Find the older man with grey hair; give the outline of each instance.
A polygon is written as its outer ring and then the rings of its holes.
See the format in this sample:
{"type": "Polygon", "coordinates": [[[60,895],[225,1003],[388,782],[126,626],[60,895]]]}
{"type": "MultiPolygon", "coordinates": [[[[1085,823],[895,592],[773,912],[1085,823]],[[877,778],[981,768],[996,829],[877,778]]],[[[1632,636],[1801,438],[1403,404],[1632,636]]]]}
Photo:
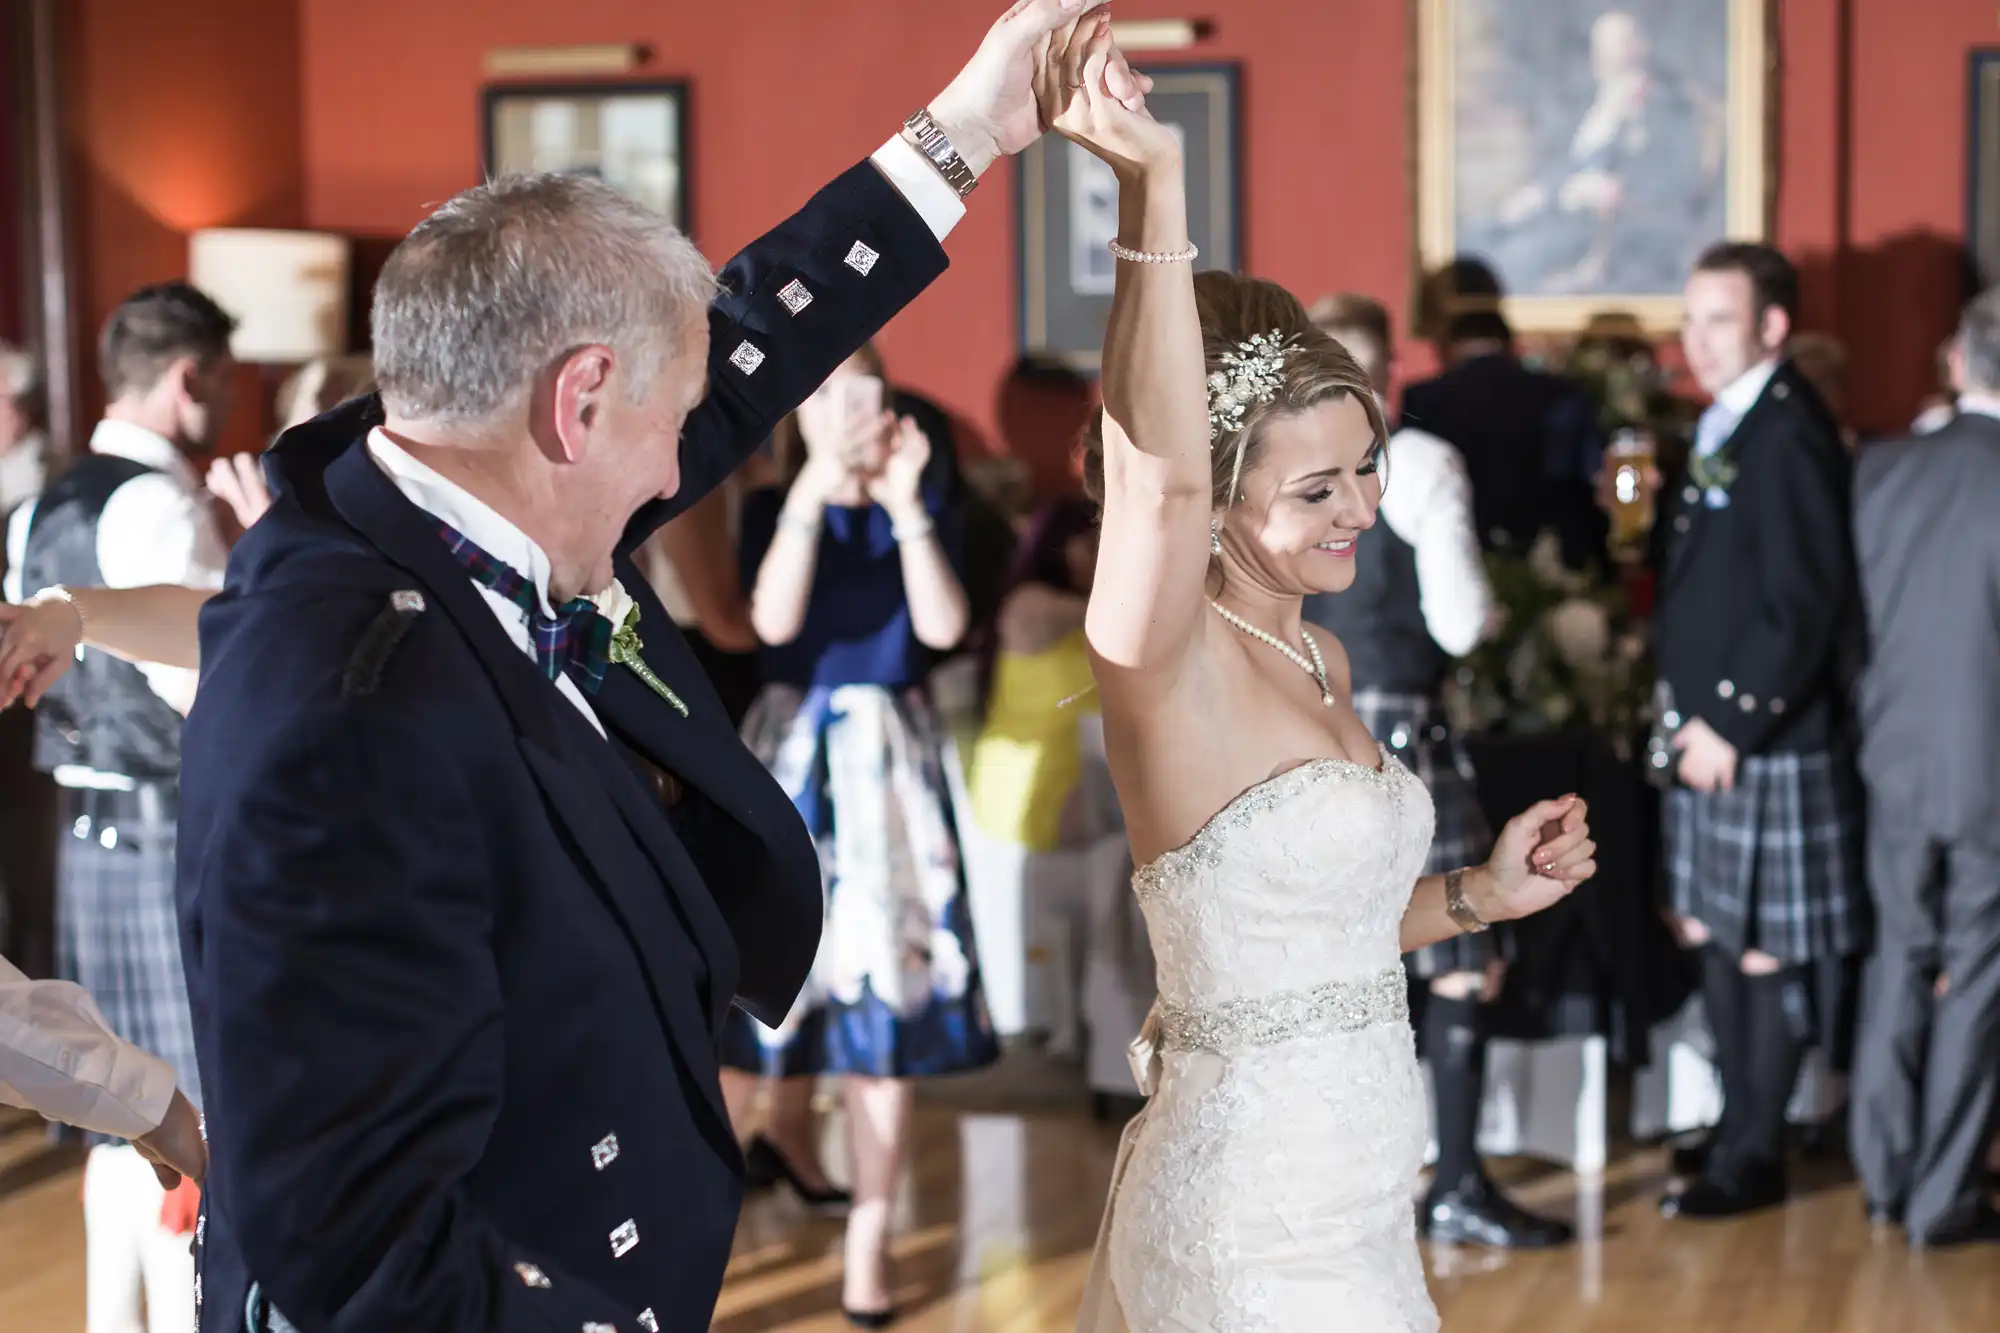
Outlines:
{"type": "MultiPolygon", "coordinates": [[[[663,522],[723,481],[810,392],[946,267],[941,241],[982,169],[1037,137],[1033,69],[1101,22],[1094,0],[1018,0],[954,82],[875,154],[730,263],[718,283],[686,237],[598,183],[568,176],[501,179],[452,199],[403,241],[378,281],[373,321],[379,394],[290,431],[272,451],[275,506],[234,552],[226,588],[202,613],[203,690],[185,732],[179,903],[211,1152],[200,1257],[203,1330],[445,1333],[706,1330],[731,1246],[743,1168],[719,1093],[716,1036],[732,1002],[775,1024],[802,985],[818,946],[823,898],[815,847],[785,794],[736,738],[722,704],[629,556],[663,522]]],[[[1117,59],[1108,78],[1136,106],[1146,85],[1117,59]]]]}
{"type": "Polygon", "coordinates": [[[1854,526],[1868,628],[1869,660],[1860,684],[1861,768],[1869,796],[1869,881],[1878,919],[1878,948],[1868,964],[1854,1081],[1853,1150],[1872,1207],[1882,1220],[1903,1222],[1913,1242],[1934,1246],[2000,1241],[2000,1218],[1985,1195],[1984,1162],[2000,1095],[2000,519],[2000,287],[1968,304],[1949,354],[1959,414],[1934,434],[1866,448],[1858,459],[1854,526]]]}

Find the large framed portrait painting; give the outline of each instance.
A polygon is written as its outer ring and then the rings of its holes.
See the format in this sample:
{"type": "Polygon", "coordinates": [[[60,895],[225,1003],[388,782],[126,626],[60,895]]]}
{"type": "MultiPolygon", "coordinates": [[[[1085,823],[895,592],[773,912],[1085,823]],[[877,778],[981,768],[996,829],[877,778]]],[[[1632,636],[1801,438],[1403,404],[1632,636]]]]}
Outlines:
{"type": "Polygon", "coordinates": [[[667,217],[685,232],[689,227],[686,157],[687,86],[677,82],[634,84],[500,84],[483,90],[484,167],[488,176],[524,172],[570,172],[592,175],[667,217]]]}
{"type": "MultiPolygon", "coordinates": [[[[1050,134],[1029,147],[1020,157],[1020,304],[1023,353],[1089,373],[1097,371],[1113,290],[1116,263],[1107,249],[1118,229],[1118,187],[1110,167],[1078,145],[1050,134]]],[[[1199,269],[1233,269],[1239,265],[1238,74],[1234,65],[1147,67],[1155,83],[1147,107],[1181,140],[1188,192],[1190,238],[1200,251],[1199,269]]]]}
{"type": "Polygon", "coordinates": [[[1620,311],[1659,331],[1676,326],[1685,274],[1701,249],[1722,238],[1765,239],[1770,211],[1770,18],[1767,0],[1415,0],[1418,260],[1427,273],[1460,256],[1482,259],[1499,277],[1510,322],[1525,332],[1575,331],[1596,314],[1620,311]]]}

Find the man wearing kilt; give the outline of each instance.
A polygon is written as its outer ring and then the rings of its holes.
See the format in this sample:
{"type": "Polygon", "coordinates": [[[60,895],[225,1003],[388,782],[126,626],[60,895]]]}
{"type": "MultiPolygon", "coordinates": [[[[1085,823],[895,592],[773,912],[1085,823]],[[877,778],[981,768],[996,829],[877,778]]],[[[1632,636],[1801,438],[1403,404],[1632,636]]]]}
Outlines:
{"type": "MultiPolygon", "coordinates": [[[[91,993],[116,1036],[160,1055],[194,1105],[201,1102],[174,897],[182,717],[194,698],[194,673],[166,667],[140,667],[88,649],[44,697],[36,716],[35,763],[63,788],[57,897],[59,971],[91,993]]],[[[180,282],[135,292],[112,313],[101,336],[100,357],[108,404],[88,453],[9,522],[7,600],[64,585],[220,585],[227,555],[188,457],[213,443],[226,413],[234,367],[228,348],[234,321],[205,295],[180,282]]],[[[170,1198],[136,1149],[94,1134],[83,1186],[87,1251],[87,1322],[93,1333],[161,1333],[194,1327],[194,1272],[189,1241],[196,1217],[192,1184],[170,1198]]]]}
{"type": "MultiPolygon", "coordinates": [[[[1405,427],[1391,439],[1377,526],[1359,533],[1355,582],[1345,593],[1307,598],[1305,617],[1337,634],[1352,664],[1353,705],[1364,723],[1430,789],[1437,825],[1423,874],[1482,862],[1491,851],[1491,834],[1478,803],[1470,760],[1446,722],[1439,696],[1452,658],[1468,652],[1483,635],[1494,608],[1473,519],[1472,493],[1464,461],[1452,445],[1429,433],[1405,427]]],[[[1484,1171],[1476,1145],[1488,1038],[1487,1010],[1504,976],[1502,933],[1464,934],[1405,956],[1421,1018],[1420,1045],[1433,1071],[1439,1158],[1418,1226],[1436,1241],[1513,1248],[1566,1244],[1573,1232],[1566,1224],[1530,1214],[1505,1197],[1484,1171]]],[[[1326,299],[1313,311],[1316,323],[1343,344],[1370,375],[1379,397],[1387,384],[1392,342],[1387,310],[1369,297],[1344,294],[1326,299]]]]}
{"type": "Polygon", "coordinates": [[[1848,517],[1849,466],[1836,426],[1814,389],[1781,355],[1796,318],[1799,284],[1792,264],[1768,246],[1725,242],[1702,255],[1687,285],[1683,342],[1689,367],[1714,401],[1699,420],[1687,475],[1666,497],[1655,650],[1676,781],[1663,812],[1671,906],[1684,945],[1701,949],[1702,992],[1723,1090],[1724,1111],[1705,1151],[1677,1155],[1676,1170],[1700,1179],[1661,1202],[1669,1217],[1723,1218],[1777,1204],[1786,1196],[1783,1148],[1786,1108],[1808,1047],[1838,1048],[1852,963],[1866,946],[1866,891],[1860,852],[1861,808],[1852,760],[1847,689],[1856,661],[1858,592],[1848,517]]]}

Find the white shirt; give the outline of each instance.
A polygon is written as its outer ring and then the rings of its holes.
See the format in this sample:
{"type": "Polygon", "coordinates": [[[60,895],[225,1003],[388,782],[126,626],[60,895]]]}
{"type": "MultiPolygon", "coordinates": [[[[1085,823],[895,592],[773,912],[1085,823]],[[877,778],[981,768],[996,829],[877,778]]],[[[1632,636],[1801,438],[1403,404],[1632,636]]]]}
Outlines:
{"type": "MultiPolygon", "coordinates": [[[[379,428],[371,431],[366,444],[371,458],[413,504],[456,529],[488,555],[507,564],[531,582],[543,615],[555,616],[548,594],[550,562],[545,551],[514,523],[401,448],[379,428]]],[[[912,145],[897,135],[876,152],[871,160],[942,242],[965,213],[964,203],[933,167],[912,145]]],[[[469,578],[512,641],[532,660],[534,651],[529,617],[514,601],[469,578]]],[[[564,672],[553,684],[601,736],[606,731],[579,686],[564,672]]]]}
{"type": "Polygon", "coordinates": [[[39,434],[32,434],[18,441],[12,448],[0,453],[0,514],[11,512],[15,507],[36,497],[46,481],[46,439],[39,434]]]}
{"type": "MultiPolygon", "coordinates": [[[[162,584],[219,589],[226,569],[227,551],[208,505],[200,478],[180,451],[167,439],[126,421],[104,420],[97,424],[89,444],[92,453],[123,458],[157,470],[119,485],[107,501],[98,525],[97,558],[104,586],[135,587],[162,584]]],[[[4,599],[17,602],[38,589],[24,588],[22,564],[36,504],[31,502],[18,509],[9,521],[7,540],[8,571],[4,586],[4,599]]],[[[155,694],[183,713],[192,700],[198,673],[181,668],[147,664],[139,666],[155,694]]],[[[56,781],[67,786],[130,786],[83,769],[67,767],[56,772],[56,781]]]]}
{"type": "Polygon", "coordinates": [[[1494,603],[1473,521],[1471,484],[1460,452],[1440,437],[1419,429],[1403,428],[1392,436],[1388,451],[1390,462],[1378,514],[1383,523],[1414,549],[1422,610],[1427,631],[1440,648],[1455,658],[1466,654],[1481,640],[1494,603]]]}
{"type": "MultiPolygon", "coordinates": [[[[549,598],[550,561],[543,548],[518,527],[469,492],[402,449],[378,427],[367,436],[368,455],[414,505],[453,527],[487,554],[513,568],[533,585],[542,614],[554,619],[555,612],[549,598]]],[[[532,660],[534,651],[529,615],[515,602],[469,576],[468,580],[487,603],[512,641],[532,660]]],[[[602,736],[605,729],[578,686],[565,672],[553,684],[602,736]]]]}
{"type": "Polygon", "coordinates": [[[26,1108],[49,1118],[90,1131],[131,1139],[155,1130],[166,1117],[176,1086],[175,1072],[165,1062],[112,1034],[90,995],[72,982],[30,980],[0,957],[0,1103],[26,1108]]]}
{"type": "Polygon", "coordinates": [[[1957,414],[1976,414],[2000,419],[2000,397],[1977,392],[1966,392],[1958,396],[1952,410],[1957,414]]]}
{"type": "Polygon", "coordinates": [[[1709,447],[1701,449],[1702,433],[1698,426],[1697,450],[1706,454],[1718,450],[1761,396],[1777,369],[1779,358],[1770,358],[1746,371],[1716,394],[1714,401],[1704,415],[1712,415],[1724,428],[1717,430],[1709,447]]]}

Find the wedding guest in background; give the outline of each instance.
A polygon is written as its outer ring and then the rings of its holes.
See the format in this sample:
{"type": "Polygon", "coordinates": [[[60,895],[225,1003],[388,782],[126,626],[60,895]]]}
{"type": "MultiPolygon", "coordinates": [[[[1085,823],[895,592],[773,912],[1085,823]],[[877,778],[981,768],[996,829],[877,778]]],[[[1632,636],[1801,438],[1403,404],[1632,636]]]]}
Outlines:
{"type": "Polygon", "coordinates": [[[1786,1109],[1808,1048],[1816,1044],[1840,1061],[1852,963],[1866,947],[1867,908],[1860,858],[1860,812],[1847,703],[1858,629],[1857,587],[1848,518],[1849,462],[1835,423],[1806,378],[1783,354],[1798,311],[1798,278],[1790,261],[1769,246],[1730,242],[1706,250],[1686,284],[1683,344],[1689,368],[1714,401],[1700,417],[1684,483],[1666,496],[1655,632],[1657,672],[1671,696],[1662,722],[1672,730],[1679,785],[1667,794],[1664,821],[1672,909],[1683,945],[1701,950],[1702,993],[1722,1084],[1724,1111],[1706,1147],[1677,1155],[1676,1169],[1700,1178],[1661,1202],[1668,1217],[1721,1218],[1775,1205],[1787,1197],[1784,1136],[1786,1109]]]}
{"type": "Polygon", "coordinates": [[[887,1253],[893,1199],[907,1144],[912,1078],[975,1069],[997,1058],[997,1041],[983,1002],[943,757],[942,727],[923,686],[934,660],[961,644],[971,619],[962,573],[963,516],[946,486],[925,484],[936,445],[891,396],[872,350],[850,359],[777,431],[777,463],[786,485],[746,497],[741,552],[765,685],[742,728],[745,741],[790,795],[820,847],[828,901],[825,934],[813,976],[789,1016],[774,1030],[734,1011],[724,1038],[724,1091],[740,1131],[747,1127],[760,1076],[776,1080],[767,1131],[749,1144],[752,1172],[784,1179],[809,1203],[843,1203],[818,1164],[809,1122],[812,1080],[827,1074],[844,1078],[854,1175],[842,1305],[865,1321],[887,1319],[892,1302],[887,1253]]]}
{"type": "Polygon", "coordinates": [[[1096,507],[1080,496],[1047,503],[1024,532],[1006,576],[996,625],[981,633],[979,694],[986,702],[983,723],[969,755],[967,787],[972,818],[995,846],[991,878],[976,882],[992,904],[1015,917],[987,943],[989,992],[1002,1014],[1001,939],[1008,940],[1019,966],[1007,970],[1017,992],[1008,999],[1029,1020],[1040,1014],[1053,1054],[1067,1054],[1079,1048],[1084,902],[1080,854],[1102,831],[1087,817],[1091,806],[1080,789],[1084,760],[1080,724],[1098,713],[1082,622],[1097,558],[1096,507]]]}
{"type": "Polygon", "coordinates": [[[39,494],[47,476],[47,443],[43,431],[40,374],[36,360],[27,353],[0,340],[0,518],[39,494]]]}
{"type": "Polygon", "coordinates": [[[733,722],[740,726],[758,692],[757,645],[738,568],[736,542],[744,484],[740,477],[730,479],[664,526],[637,556],[637,563],[686,639],[721,698],[733,722]]]}
{"type": "Polygon", "coordinates": [[[1986,1160],[2000,1093],[2000,529],[1993,512],[2000,495],[2000,289],[1989,289],[1966,308],[1950,353],[1957,414],[1929,435],[1871,446],[1857,462],[1854,532],[1868,632],[1867,666],[1859,691],[1862,772],[1869,798],[1868,876],[1877,920],[1877,946],[1868,964],[1856,1060],[1851,1147],[1872,1208],[1882,1219],[1906,1224],[1912,1242],[1931,1246],[2000,1241],[2000,1217],[1987,1198],[1986,1160]]]}
{"type": "MultiPolygon", "coordinates": [[[[1437,822],[1424,874],[1482,862],[1493,840],[1477,798],[1472,761],[1448,725],[1441,694],[1452,659],[1472,651],[1498,615],[1473,524],[1475,498],[1459,451],[1437,436],[1406,426],[1392,434],[1377,523],[1356,537],[1356,582],[1343,594],[1308,597],[1304,616],[1337,634],[1350,659],[1354,707],[1372,734],[1413,770],[1430,790],[1437,822]]],[[[1420,1047],[1433,1070],[1439,1155],[1432,1184],[1419,1212],[1419,1228],[1437,1242],[1530,1249],[1567,1243],[1574,1233],[1567,1224],[1531,1214],[1508,1199],[1484,1170],[1477,1146],[1489,1033],[1488,1009],[1505,981],[1504,934],[1494,931],[1459,936],[1405,956],[1418,1003],[1420,1047]]],[[[1367,296],[1343,294],[1325,298],[1312,309],[1313,321],[1348,349],[1382,397],[1390,381],[1393,341],[1387,308],[1367,296]]]]}
{"type": "MultiPolygon", "coordinates": [[[[89,653],[49,689],[38,710],[35,762],[63,788],[58,889],[58,970],[93,994],[114,1033],[165,1058],[191,1102],[201,1097],[173,900],[182,718],[194,699],[195,673],[170,667],[133,665],[107,654],[89,653]]],[[[136,291],[111,314],[98,348],[108,405],[90,440],[90,453],[11,518],[5,596],[14,603],[36,589],[71,584],[128,587],[165,582],[212,588],[221,584],[226,551],[190,459],[211,447],[228,413],[234,368],[228,345],[235,323],[209,297],[181,282],[136,291]]],[[[166,1211],[161,1184],[135,1150],[97,1135],[84,1178],[89,1321],[93,1330],[138,1329],[142,1300],[155,1333],[193,1327],[193,1265],[183,1233],[194,1229],[191,1206],[166,1211]]]]}
{"type": "Polygon", "coordinates": [[[1600,471],[1604,442],[1592,404],[1578,386],[1565,378],[1527,366],[1518,354],[1512,329],[1501,310],[1502,293],[1497,277],[1479,261],[1459,260],[1435,280],[1444,306],[1435,336],[1443,370],[1437,377],[1406,386],[1401,403],[1402,422],[1445,439],[1464,456],[1473,494],[1474,518],[1483,547],[1524,553],[1543,529],[1557,532],[1566,564],[1577,569],[1603,561],[1608,526],[1596,504],[1593,481],[1600,471]]]}
{"type": "Polygon", "coordinates": [[[1939,429],[1957,415],[1956,398],[1959,388],[1953,366],[1953,339],[1947,339],[1936,351],[1938,389],[1926,397],[1918,414],[1913,420],[1910,429],[1910,435],[1924,435],[1939,429]]]}

